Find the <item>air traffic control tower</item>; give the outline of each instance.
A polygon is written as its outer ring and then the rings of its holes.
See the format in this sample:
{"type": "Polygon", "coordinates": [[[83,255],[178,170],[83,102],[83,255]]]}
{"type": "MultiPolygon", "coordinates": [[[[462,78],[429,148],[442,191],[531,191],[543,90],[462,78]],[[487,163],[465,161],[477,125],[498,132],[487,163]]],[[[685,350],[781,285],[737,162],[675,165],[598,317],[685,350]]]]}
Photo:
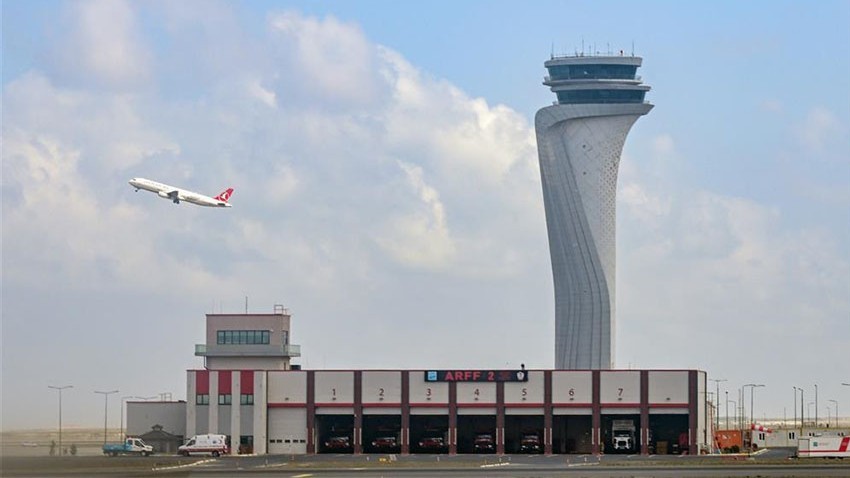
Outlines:
{"type": "Polygon", "coordinates": [[[555,369],[608,369],[614,367],[615,293],[615,231],[616,189],[619,161],[627,134],[636,120],[654,107],[643,100],[649,89],[636,74],[642,58],[622,55],[618,56],[585,56],[553,57],[543,65],[549,70],[544,82],[557,96],[557,103],[537,111],[535,123],[546,219],[555,290],[555,369]]]}

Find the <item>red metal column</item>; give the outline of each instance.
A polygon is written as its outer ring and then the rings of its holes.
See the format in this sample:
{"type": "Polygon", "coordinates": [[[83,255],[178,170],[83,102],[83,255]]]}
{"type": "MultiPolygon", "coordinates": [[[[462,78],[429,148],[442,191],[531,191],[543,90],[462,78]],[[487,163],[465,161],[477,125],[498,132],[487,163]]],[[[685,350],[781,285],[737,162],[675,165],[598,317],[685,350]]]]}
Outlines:
{"type": "Polygon", "coordinates": [[[649,385],[648,376],[648,371],[642,370],[640,373],[640,428],[639,435],[641,442],[641,446],[640,451],[641,455],[649,455],[649,406],[648,389],[649,385]]]}
{"type": "Polygon", "coordinates": [[[696,370],[691,370],[688,375],[689,389],[689,454],[694,455],[698,454],[697,438],[698,432],[698,402],[699,398],[698,385],[698,374],[696,370]]]}
{"type": "Polygon", "coordinates": [[[410,385],[410,371],[401,371],[401,424],[399,434],[399,441],[401,445],[401,454],[405,455],[409,454],[409,438],[410,416],[410,399],[409,395],[410,385]]]}
{"type": "Polygon", "coordinates": [[[604,449],[601,445],[602,440],[601,425],[601,395],[600,388],[601,390],[600,370],[592,370],[592,446],[591,450],[592,454],[600,454],[604,449]]]}
{"type": "Polygon", "coordinates": [[[306,398],[307,402],[306,406],[307,416],[307,454],[313,454],[317,453],[317,446],[315,442],[315,413],[316,409],[315,402],[315,371],[310,370],[306,372],[306,398]]]}
{"type": "Polygon", "coordinates": [[[504,446],[505,439],[504,435],[505,425],[505,401],[504,397],[505,393],[504,386],[505,386],[504,382],[496,382],[496,437],[497,441],[496,446],[496,453],[501,455],[505,453],[505,444],[504,446]]]}
{"type": "Polygon", "coordinates": [[[457,454],[457,441],[456,437],[457,431],[457,382],[448,382],[449,388],[448,387],[449,398],[449,409],[448,426],[449,454],[453,455],[457,454]]]}
{"type": "Polygon", "coordinates": [[[544,453],[550,456],[553,452],[552,440],[553,432],[553,417],[552,394],[552,371],[547,369],[544,373],[544,453]]]}
{"type": "Polygon", "coordinates": [[[353,451],[354,454],[362,454],[362,430],[363,416],[362,393],[362,371],[358,370],[354,372],[354,381],[353,388],[354,398],[353,411],[354,415],[353,432],[352,430],[354,444],[353,451]]]}

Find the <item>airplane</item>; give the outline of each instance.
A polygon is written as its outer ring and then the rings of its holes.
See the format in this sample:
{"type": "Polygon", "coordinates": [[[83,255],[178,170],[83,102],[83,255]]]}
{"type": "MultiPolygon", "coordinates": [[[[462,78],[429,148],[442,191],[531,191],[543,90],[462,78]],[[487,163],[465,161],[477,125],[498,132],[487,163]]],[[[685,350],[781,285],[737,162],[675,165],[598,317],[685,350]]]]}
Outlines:
{"type": "Polygon", "coordinates": [[[159,197],[172,200],[176,205],[183,201],[202,206],[213,207],[231,207],[228,201],[233,192],[233,188],[229,188],[213,198],[191,191],[186,190],[143,178],[133,178],[128,182],[137,192],[141,189],[156,193],[159,197]]]}

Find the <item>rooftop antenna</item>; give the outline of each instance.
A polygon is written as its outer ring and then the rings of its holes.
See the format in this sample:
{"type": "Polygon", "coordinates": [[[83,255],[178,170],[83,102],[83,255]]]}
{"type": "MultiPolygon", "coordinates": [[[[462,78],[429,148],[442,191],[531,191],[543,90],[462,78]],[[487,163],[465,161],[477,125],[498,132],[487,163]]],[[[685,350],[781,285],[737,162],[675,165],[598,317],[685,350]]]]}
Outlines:
{"type": "Polygon", "coordinates": [[[550,59],[554,59],[554,41],[551,42],[550,59]]]}
{"type": "Polygon", "coordinates": [[[634,40],[632,40],[631,56],[634,57],[634,40]]]}
{"type": "Polygon", "coordinates": [[[248,312],[248,297],[249,296],[245,295],[245,313],[247,316],[248,312]]]}
{"type": "Polygon", "coordinates": [[[585,50],[585,46],[584,39],[582,36],[582,45],[581,56],[584,56],[585,50]]]}

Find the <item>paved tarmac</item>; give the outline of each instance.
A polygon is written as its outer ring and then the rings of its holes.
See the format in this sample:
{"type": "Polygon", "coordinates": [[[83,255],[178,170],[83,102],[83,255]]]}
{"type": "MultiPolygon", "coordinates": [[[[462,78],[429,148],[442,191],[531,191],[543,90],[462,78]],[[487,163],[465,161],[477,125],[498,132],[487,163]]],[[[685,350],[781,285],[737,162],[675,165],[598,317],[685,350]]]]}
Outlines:
{"type": "Polygon", "coordinates": [[[5,457],[2,464],[3,477],[203,477],[232,476],[306,478],[312,477],[323,478],[349,477],[368,478],[407,476],[419,478],[472,477],[526,478],[583,477],[593,478],[684,477],[850,477],[850,460],[801,460],[790,458],[794,449],[771,449],[753,455],[722,456],[556,455],[454,455],[311,455],[275,455],[210,458],[187,458],[175,456],[131,457],[5,457]]]}

